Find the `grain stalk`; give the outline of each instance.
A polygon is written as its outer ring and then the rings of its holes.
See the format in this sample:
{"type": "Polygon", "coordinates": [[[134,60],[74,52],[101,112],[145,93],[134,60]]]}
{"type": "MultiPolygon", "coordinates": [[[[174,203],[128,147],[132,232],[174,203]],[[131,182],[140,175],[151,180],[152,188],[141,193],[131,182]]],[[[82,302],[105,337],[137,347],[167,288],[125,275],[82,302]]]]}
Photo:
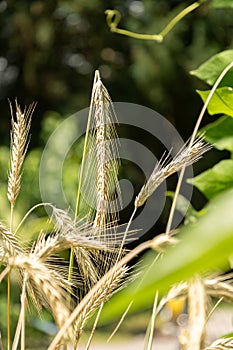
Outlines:
{"type": "MultiPolygon", "coordinates": [[[[11,140],[11,151],[10,172],[8,178],[8,190],[7,194],[9,202],[11,207],[10,212],[10,232],[13,232],[13,215],[15,203],[18,196],[20,190],[22,166],[24,161],[28,146],[28,142],[29,133],[31,122],[32,115],[36,106],[33,102],[27,109],[26,107],[23,113],[16,100],[15,102],[16,112],[14,118],[14,114],[12,105],[10,103],[12,121],[11,140]]],[[[7,311],[7,323],[8,333],[7,338],[8,350],[10,350],[11,337],[10,324],[10,307],[11,291],[10,270],[8,274],[7,311]]]]}

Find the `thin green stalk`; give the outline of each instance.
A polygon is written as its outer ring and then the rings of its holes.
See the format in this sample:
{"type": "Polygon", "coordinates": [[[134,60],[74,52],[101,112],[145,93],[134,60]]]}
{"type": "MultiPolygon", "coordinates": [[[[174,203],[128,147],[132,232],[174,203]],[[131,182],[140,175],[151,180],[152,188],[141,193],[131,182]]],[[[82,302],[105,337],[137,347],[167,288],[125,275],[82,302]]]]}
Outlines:
{"type": "Polygon", "coordinates": [[[199,2],[194,2],[194,3],[187,7],[183,10],[171,20],[168,24],[159,34],[160,35],[164,38],[174,27],[177,23],[178,23],[187,15],[199,7],[202,3],[201,1],[197,1],[199,2]]]}
{"type": "MultiPolygon", "coordinates": [[[[99,79],[99,74],[96,70],[94,79],[90,105],[87,124],[85,138],[81,165],[79,177],[79,181],[76,199],[75,216],[75,221],[77,218],[79,213],[81,197],[81,189],[83,178],[85,162],[86,158],[87,150],[91,120],[93,108],[94,101],[95,85],[98,79],[99,79]]],[[[71,248],[70,255],[69,265],[68,280],[71,284],[72,280],[73,271],[74,263],[74,250],[75,249],[71,248]]],[[[68,301],[70,301],[71,296],[71,292],[69,289],[68,294],[68,301]]]]}
{"type": "MultiPolygon", "coordinates": [[[[212,88],[205,102],[199,115],[196,123],[189,143],[189,147],[191,148],[196,137],[202,120],[207,109],[207,107],[219,84],[226,74],[233,66],[233,62],[231,62],[222,72],[219,76],[212,88]]],[[[171,227],[174,215],[179,194],[184,175],[185,169],[185,165],[181,170],[176,188],[171,208],[169,215],[166,231],[167,235],[171,231],[171,227]]]]}
{"type": "Polygon", "coordinates": [[[201,4],[205,2],[207,0],[203,0],[194,3],[187,7],[174,17],[161,32],[157,34],[145,34],[137,33],[123,29],[118,28],[118,24],[119,24],[121,17],[121,15],[119,11],[115,10],[106,10],[105,12],[107,16],[106,19],[107,23],[109,27],[112,32],[130,37],[142,40],[152,40],[161,43],[169,32],[173,29],[176,24],[180,22],[183,18],[191,12],[198,8],[201,4]]]}
{"type": "Polygon", "coordinates": [[[11,297],[11,285],[10,276],[11,272],[9,271],[8,275],[7,288],[7,349],[10,350],[11,344],[11,334],[10,323],[11,317],[10,319],[11,305],[10,301],[11,297]]]}

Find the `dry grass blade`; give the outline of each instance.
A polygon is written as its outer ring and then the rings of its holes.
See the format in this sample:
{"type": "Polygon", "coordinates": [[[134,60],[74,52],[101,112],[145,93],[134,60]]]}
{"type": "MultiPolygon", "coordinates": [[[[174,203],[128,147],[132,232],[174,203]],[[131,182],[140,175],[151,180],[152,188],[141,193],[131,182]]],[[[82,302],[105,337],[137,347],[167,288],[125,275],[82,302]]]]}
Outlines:
{"type": "Polygon", "coordinates": [[[192,350],[199,350],[204,346],[205,329],[207,317],[206,308],[206,303],[207,299],[204,284],[200,277],[196,276],[189,282],[188,291],[188,329],[183,332],[180,337],[180,341],[183,349],[192,350]]]}
{"type": "Polygon", "coordinates": [[[222,350],[233,349],[233,338],[231,337],[229,338],[222,338],[218,339],[215,341],[209,346],[204,349],[205,350],[222,350]]]}
{"type": "Polygon", "coordinates": [[[82,310],[75,322],[75,337],[77,342],[83,331],[85,325],[88,320],[100,305],[102,303],[109,299],[114,292],[119,289],[119,288],[125,280],[127,275],[128,267],[122,267],[114,272],[110,278],[106,280],[104,284],[102,284],[100,288],[94,293],[92,297],[82,310]]]}
{"type": "Polygon", "coordinates": [[[11,138],[11,156],[10,171],[8,179],[8,199],[13,207],[20,190],[21,174],[22,167],[24,159],[26,154],[28,143],[29,130],[30,128],[32,115],[34,111],[35,107],[34,103],[29,106],[27,110],[26,107],[23,113],[16,100],[16,116],[14,117],[13,109],[11,104],[12,125],[11,138]]]}
{"type": "Polygon", "coordinates": [[[202,138],[197,138],[191,147],[187,146],[180,150],[180,151],[169,163],[166,157],[163,161],[157,163],[153,171],[146,184],[142,188],[135,200],[135,208],[142,206],[145,202],[165,179],[174,173],[179,171],[185,166],[191,165],[200,159],[203,154],[211,148],[211,146],[206,144],[205,143],[202,138]]]}

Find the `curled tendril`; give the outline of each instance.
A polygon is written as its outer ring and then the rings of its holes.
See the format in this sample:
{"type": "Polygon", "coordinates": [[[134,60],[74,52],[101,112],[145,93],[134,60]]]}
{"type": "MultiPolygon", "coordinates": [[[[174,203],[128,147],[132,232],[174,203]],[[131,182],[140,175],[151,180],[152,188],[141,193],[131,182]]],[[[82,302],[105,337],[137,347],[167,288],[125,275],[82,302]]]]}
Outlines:
{"type": "Polygon", "coordinates": [[[105,11],[106,16],[106,20],[109,27],[112,32],[114,32],[116,28],[117,28],[119,23],[121,19],[121,15],[119,11],[117,10],[109,10],[109,9],[105,11]]]}
{"type": "Polygon", "coordinates": [[[156,34],[145,34],[137,33],[123,29],[117,27],[121,19],[121,15],[119,11],[114,9],[112,10],[109,9],[105,11],[107,24],[112,32],[116,33],[130,37],[143,40],[151,40],[155,41],[159,43],[163,42],[164,39],[167,34],[172,30],[174,26],[178,23],[187,15],[191,12],[198,8],[199,6],[208,1],[209,0],[201,0],[197,1],[185,8],[174,17],[165,27],[160,33],[156,34]]]}

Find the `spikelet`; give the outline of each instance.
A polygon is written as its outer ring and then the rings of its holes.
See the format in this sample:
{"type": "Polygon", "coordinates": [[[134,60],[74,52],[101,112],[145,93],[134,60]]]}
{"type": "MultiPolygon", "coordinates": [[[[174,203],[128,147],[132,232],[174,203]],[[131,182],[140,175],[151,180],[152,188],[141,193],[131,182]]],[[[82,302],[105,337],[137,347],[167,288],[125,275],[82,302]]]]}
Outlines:
{"type": "Polygon", "coordinates": [[[224,350],[233,349],[233,337],[228,337],[230,338],[222,338],[218,339],[215,341],[209,346],[204,349],[205,350],[224,350]]]}
{"type": "Polygon", "coordinates": [[[105,280],[99,289],[94,293],[92,297],[89,301],[85,306],[78,317],[75,322],[74,332],[75,334],[76,342],[78,341],[83,331],[84,327],[88,320],[101,304],[109,299],[115,291],[119,289],[124,281],[127,275],[128,267],[122,267],[113,273],[109,279],[105,280]]]}
{"type": "Polygon", "coordinates": [[[20,190],[21,176],[22,167],[23,163],[26,153],[28,145],[28,141],[29,131],[31,123],[31,118],[35,108],[35,104],[34,103],[29,106],[27,110],[26,107],[23,113],[16,100],[16,116],[14,117],[13,109],[11,104],[12,125],[11,136],[11,153],[10,172],[8,178],[8,199],[13,207],[20,190]]]}
{"type": "MultiPolygon", "coordinates": [[[[67,286],[66,282],[58,272],[54,270],[47,264],[41,261],[39,257],[32,253],[28,254],[20,254],[17,256],[9,259],[9,266],[16,267],[21,270],[21,274],[28,276],[26,282],[29,293],[32,292],[31,296],[36,298],[34,300],[37,306],[41,302],[52,311],[54,318],[59,328],[61,328],[69,316],[70,312],[66,304],[66,296],[65,289],[67,286]]],[[[69,330],[69,337],[71,337],[71,330],[69,330]]]]}
{"type": "Polygon", "coordinates": [[[21,252],[21,249],[17,240],[11,232],[0,222],[0,241],[2,241],[4,242],[1,242],[1,246],[2,250],[4,247],[5,254],[7,254],[9,256],[15,255],[20,252],[21,252]]]}
{"type": "Polygon", "coordinates": [[[195,141],[191,147],[187,146],[180,150],[180,151],[169,163],[166,157],[162,162],[158,162],[155,167],[147,182],[141,189],[138,195],[135,200],[135,208],[142,206],[145,202],[165,179],[174,173],[182,169],[182,167],[191,165],[200,159],[205,152],[212,148],[211,146],[206,144],[200,136],[195,141]]]}
{"type": "MultiPolygon", "coordinates": [[[[111,246],[111,242],[115,243],[119,208],[121,204],[121,197],[118,182],[118,170],[119,166],[118,147],[118,141],[115,126],[117,120],[111,99],[107,90],[101,81],[99,72],[96,70],[94,79],[90,112],[90,126],[88,138],[88,154],[85,161],[84,180],[82,186],[82,194],[84,199],[92,208],[89,221],[92,225],[92,235],[98,240],[106,243],[107,246],[111,246]]],[[[110,263],[114,263],[114,258],[109,259],[109,252],[102,253],[101,251],[92,251],[91,255],[87,256],[87,252],[82,249],[75,249],[75,253],[77,261],[84,261],[86,264],[79,265],[85,278],[88,269],[93,280],[88,280],[88,290],[101,276],[101,275],[109,269],[110,263]]]]}
{"type": "Polygon", "coordinates": [[[118,211],[121,201],[120,190],[118,184],[118,170],[119,166],[118,153],[118,143],[116,131],[114,125],[117,121],[112,102],[108,92],[102,82],[98,71],[96,71],[94,81],[92,99],[92,110],[89,149],[86,165],[86,177],[87,181],[84,181],[83,192],[88,200],[92,203],[92,207],[95,208],[94,227],[99,228],[100,230],[100,234],[104,232],[105,225],[113,222],[116,223],[118,219],[118,211]],[[95,188],[93,188],[93,183],[95,183],[95,188]]]}
{"type": "Polygon", "coordinates": [[[67,211],[61,210],[62,209],[53,208],[53,216],[56,222],[55,229],[56,227],[56,235],[57,245],[61,244],[63,245],[67,244],[69,248],[74,248],[75,255],[83,285],[82,292],[86,293],[90,289],[92,285],[96,283],[99,277],[95,262],[95,255],[93,252],[101,249],[106,250],[108,249],[106,245],[98,240],[96,238],[93,234],[93,226],[89,224],[84,224],[79,227],[77,225],[70,217],[67,211]]]}
{"type": "Polygon", "coordinates": [[[232,278],[232,274],[225,274],[227,275],[220,276],[213,278],[206,278],[205,280],[205,284],[208,295],[213,296],[211,297],[223,298],[227,301],[229,302],[233,302],[233,291],[232,278]]]}

